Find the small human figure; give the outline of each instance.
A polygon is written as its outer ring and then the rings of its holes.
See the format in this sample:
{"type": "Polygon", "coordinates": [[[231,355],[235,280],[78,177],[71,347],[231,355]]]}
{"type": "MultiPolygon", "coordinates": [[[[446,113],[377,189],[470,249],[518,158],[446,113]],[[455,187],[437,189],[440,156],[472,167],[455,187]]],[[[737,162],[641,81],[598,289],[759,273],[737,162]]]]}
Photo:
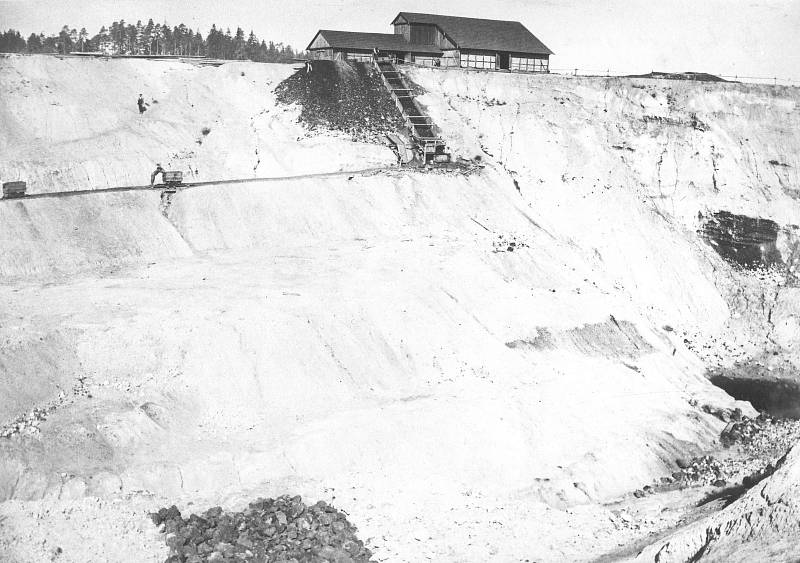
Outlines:
{"type": "Polygon", "coordinates": [[[378,47],[373,47],[373,57],[376,61],[377,60],[379,56],[379,52],[377,48],[378,47]]]}
{"type": "Polygon", "coordinates": [[[156,167],[156,168],[151,175],[151,187],[153,187],[155,182],[155,179],[158,174],[162,174],[162,179],[163,181],[163,176],[164,172],[165,172],[160,163],[158,163],[156,167]]]}
{"type": "Polygon", "coordinates": [[[311,60],[309,59],[308,58],[305,62],[305,70],[307,74],[310,74],[311,73],[313,69],[311,60]]]}
{"type": "Polygon", "coordinates": [[[142,94],[140,94],[137,103],[140,114],[140,115],[144,113],[146,110],[146,104],[142,94]]]}

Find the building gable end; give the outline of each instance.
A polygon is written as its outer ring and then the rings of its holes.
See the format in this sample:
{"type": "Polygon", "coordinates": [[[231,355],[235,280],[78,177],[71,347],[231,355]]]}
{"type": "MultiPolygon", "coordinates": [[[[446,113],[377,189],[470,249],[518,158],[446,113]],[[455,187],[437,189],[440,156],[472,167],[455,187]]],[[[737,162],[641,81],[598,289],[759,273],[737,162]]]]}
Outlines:
{"type": "Polygon", "coordinates": [[[439,24],[434,24],[436,28],[444,39],[446,39],[450,44],[450,46],[440,45],[439,46],[444,49],[447,48],[452,48],[456,49],[460,48],[457,42],[451,37],[447,33],[439,24]]]}
{"type": "Polygon", "coordinates": [[[306,49],[308,50],[317,49],[329,48],[330,44],[328,42],[325,38],[322,30],[320,30],[315,36],[306,49]]]}

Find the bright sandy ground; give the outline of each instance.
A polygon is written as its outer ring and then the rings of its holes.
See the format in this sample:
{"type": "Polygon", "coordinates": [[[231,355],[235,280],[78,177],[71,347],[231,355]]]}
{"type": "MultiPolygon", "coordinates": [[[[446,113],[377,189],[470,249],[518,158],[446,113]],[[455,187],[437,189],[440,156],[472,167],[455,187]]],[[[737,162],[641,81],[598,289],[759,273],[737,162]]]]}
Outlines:
{"type": "MultiPolygon", "coordinates": [[[[728,267],[695,235],[698,211],[723,209],[800,224],[793,193],[799,162],[797,91],[743,86],[683,85],[416,70],[411,77],[431,92],[423,98],[458,156],[481,156],[487,167],[475,175],[399,172],[192,188],[178,193],[165,217],[156,192],[115,193],[0,203],[0,340],[0,420],[65,397],[36,431],[0,440],[0,493],[0,547],[0,556],[19,561],[46,561],[57,544],[61,561],[158,561],[165,549],[145,513],[168,503],[199,512],[216,503],[238,509],[254,497],[290,493],[329,500],[347,512],[380,561],[566,561],[590,559],[675,522],[661,512],[675,497],[606,506],[675,469],[674,460],[712,448],[724,423],[700,410],[703,405],[749,409],[706,382],[703,363],[686,347],[682,334],[741,333],[740,346],[758,348],[758,323],[747,305],[732,309],[728,267]],[[710,126],[706,132],[693,127],[691,113],[710,126]],[[768,175],[771,158],[788,165],[768,175]],[[513,253],[499,240],[521,242],[513,253]]],[[[247,63],[200,69],[176,63],[15,57],[0,60],[2,133],[2,175],[28,178],[34,193],[144,183],[154,162],[196,171],[197,179],[275,176],[368,168],[394,161],[386,147],[357,145],[339,137],[305,137],[293,109],[275,107],[270,91],[291,68],[247,63]],[[143,118],[135,110],[138,91],[159,100],[143,118]]],[[[797,323],[788,304],[775,312],[785,346],[795,345],[797,323]]]]}

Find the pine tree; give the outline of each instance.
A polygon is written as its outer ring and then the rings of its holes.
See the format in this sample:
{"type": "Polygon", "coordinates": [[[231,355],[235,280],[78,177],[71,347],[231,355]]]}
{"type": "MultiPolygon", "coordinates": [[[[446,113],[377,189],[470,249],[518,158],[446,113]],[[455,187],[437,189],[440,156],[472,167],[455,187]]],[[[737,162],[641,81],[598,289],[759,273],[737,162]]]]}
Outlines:
{"type": "Polygon", "coordinates": [[[251,30],[247,40],[246,49],[246,57],[250,60],[257,61],[259,60],[258,55],[258,40],[254,33],[252,29],[251,30]]]}
{"type": "Polygon", "coordinates": [[[144,48],[144,28],[142,24],[141,20],[138,20],[135,27],[134,50],[135,54],[143,54],[144,48]]]}
{"type": "Polygon", "coordinates": [[[154,23],[151,17],[148,22],[143,31],[143,43],[149,55],[152,55],[152,49],[154,29],[154,23]]]}
{"type": "Polygon", "coordinates": [[[223,41],[223,59],[231,59],[233,54],[233,41],[230,30],[228,27],[224,36],[223,41]]]}
{"type": "Polygon", "coordinates": [[[212,27],[207,37],[206,46],[206,52],[208,56],[215,58],[221,58],[219,46],[219,32],[216,28],[215,24],[212,24],[212,27]]]}
{"type": "Polygon", "coordinates": [[[27,41],[27,51],[30,53],[41,53],[43,48],[42,41],[41,37],[33,33],[29,37],[27,41]]]}
{"type": "Polygon", "coordinates": [[[70,32],[68,26],[64,25],[58,36],[59,40],[59,47],[62,53],[64,54],[68,53],[71,47],[70,42],[70,32]]]}
{"type": "Polygon", "coordinates": [[[156,24],[154,28],[153,36],[155,45],[155,55],[161,54],[159,52],[159,46],[163,39],[163,32],[162,28],[160,24],[156,24]]]}
{"type": "Polygon", "coordinates": [[[82,27],[78,35],[79,50],[83,52],[85,48],[88,37],[88,33],[85,27],[82,27]]]}
{"type": "Polygon", "coordinates": [[[237,60],[243,60],[247,58],[246,47],[246,43],[243,30],[241,28],[237,27],[236,33],[233,42],[233,58],[237,60]]]}

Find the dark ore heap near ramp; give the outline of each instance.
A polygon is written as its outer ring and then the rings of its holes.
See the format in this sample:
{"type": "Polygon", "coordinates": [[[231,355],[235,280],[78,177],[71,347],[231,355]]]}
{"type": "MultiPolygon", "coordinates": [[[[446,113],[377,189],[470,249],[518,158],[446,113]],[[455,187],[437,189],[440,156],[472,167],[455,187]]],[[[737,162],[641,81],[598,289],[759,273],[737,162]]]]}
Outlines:
{"type": "Polygon", "coordinates": [[[312,62],[313,71],[309,73],[302,69],[278,85],[275,92],[278,102],[285,104],[298,103],[301,107],[300,120],[312,131],[325,129],[347,133],[357,141],[384,143],[385,133],[398,131],[405,128],[404,120],[376,70],[368,63],[320,60],[312,62]]]}
{"type": "Polygon", "coordinates": [[[164,525],[165,540],[170,549],[170,555],[165,563],[246,562],[268,563],[277,562],[310,563],[368,563],[372,554],[355,535],[356,530],[343,514],[323,501],[307,507],[299,497],[285,495],[274,499],[257,499],[241,512],[227,512],[218,507],[209,509],[200,516],[193,514],[185,520],[177,507],[163,508],[151,516],[156,526],[164,525]]]}

